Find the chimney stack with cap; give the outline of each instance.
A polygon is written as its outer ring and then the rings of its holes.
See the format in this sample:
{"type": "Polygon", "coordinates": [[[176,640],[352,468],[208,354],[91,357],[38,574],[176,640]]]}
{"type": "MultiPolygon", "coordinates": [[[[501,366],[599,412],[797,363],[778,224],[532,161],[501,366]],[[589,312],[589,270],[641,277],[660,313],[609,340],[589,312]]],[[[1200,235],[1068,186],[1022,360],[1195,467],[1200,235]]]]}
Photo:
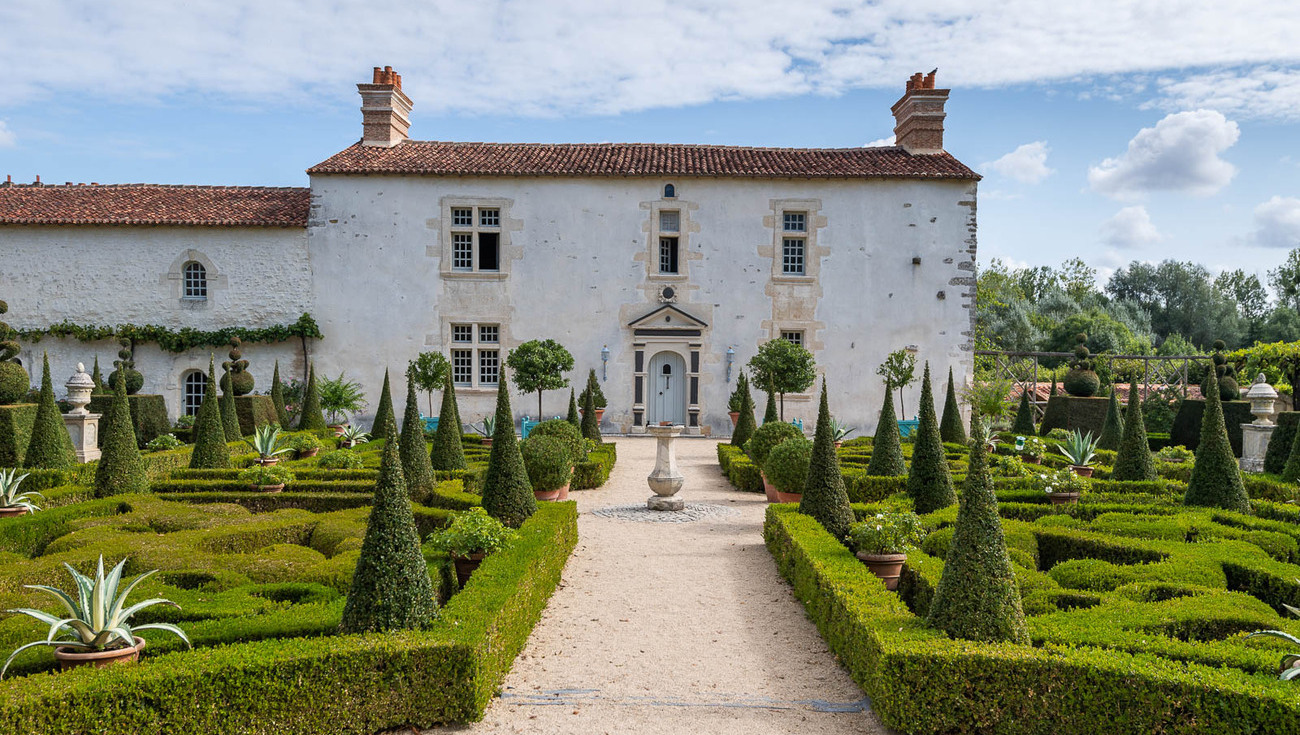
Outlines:
{"type": "Polygon", "coordinates": [[[907,81],[905,94],[890,108],[896,120],[895,131],[896,144],[911,154],[934,154],[943,152],[943,122],[946,115],[944,108],[950,89],[934,89],[937,69],[926,75],[917,72],[907,81]]]}
{"type": "Polygon", "coordinates": [[[387,66],[382,69],[374,66],[372,83],[356,85],[363,100],[361,110],[363,114],[363,146],[394,147],[408,138],[409,116],[413,103],[401,90],[401,76],[387,66]]]}

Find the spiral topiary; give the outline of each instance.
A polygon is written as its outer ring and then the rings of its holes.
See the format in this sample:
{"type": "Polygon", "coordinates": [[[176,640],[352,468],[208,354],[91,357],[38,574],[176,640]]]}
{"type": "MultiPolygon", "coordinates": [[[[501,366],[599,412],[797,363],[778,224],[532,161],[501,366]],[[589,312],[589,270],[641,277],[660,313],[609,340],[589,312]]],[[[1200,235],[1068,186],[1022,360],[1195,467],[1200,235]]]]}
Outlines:
{"type": "Polygon", "coordinates": [[[1100,387],[1100,380],[1094,369],[1094,363],[1090,352],[1085,344],[1088,338],[1087,333],[1079,333],[1076,337],[1076,345],[1074,349],[1074,359],[1070,361],[1070,369],[1063,378],[1063,387],[1069,395],[1077,397],[1090,397],[1096,395],[1100,387]]]}
{"type": "Polygon", "coordinates": [[[109,386],[116,386],[119,372],[123,374],[127,395],[136,395],[143,385],[143,375],[135,369],[131,340],[121,337],[119,344],[121,348],[118,353],[119,359],[113,362],[115,369],[108,377],[109,386]]]}
{"type": "Polygon", "coordinates": [[[230,342],[231,348],[228,353],[230,359],[222,364],[224,373],[221,379],[220,386],[223,392],[232,392],[236,397],[251,393],[254,387],[255,379],[253,375],[247,371],[250,362],[242,357],[242,353],[240,349],[242,342],[238,337],[231,337],[230,342]]]}
{"type": "MultiPolygon", "coordinates": [[[[13,333],[8,324],[0,320],[0,405],[14,404],[24,399],[30,389],[30,378],[26,370],[15,359],[21,349],[19,343],[13,339],[13,333]]],[[[0,314],[6,313],[8,309],[7,303],[0,300],[0,314]]]]}
{"type": "MultiPolygon", "coordinates": [[[[1216,379],[1221,401],[1233,401],[1240,400],[1240,393],[1239,386],[1235,378],[1235,368],[1227,363],[1227,359],[1223,352],[1226,348],[1224,340],[1216,340],[1213,345],[1215,351],[1211,357],[1214,368],[1213,372],[1216,379]]],[[[1210,371],[1207,371],[1207,375],[1201,386],[1203,397],[1207,397],[1207,391],[1210,384],[1210,371]]]]}

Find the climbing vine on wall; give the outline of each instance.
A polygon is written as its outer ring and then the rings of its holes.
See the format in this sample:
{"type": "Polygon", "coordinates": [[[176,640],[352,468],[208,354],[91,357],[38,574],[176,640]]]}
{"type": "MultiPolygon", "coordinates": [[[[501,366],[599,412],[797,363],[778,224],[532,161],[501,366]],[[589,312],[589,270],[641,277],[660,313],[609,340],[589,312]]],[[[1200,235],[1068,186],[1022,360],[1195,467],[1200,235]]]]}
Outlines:
{"type": "Polygon", "coordinates": [[[85,343],[113,338],[129,339],[134,344],[155,343],[165,352],[182,353],[195,348],[225,346],[235,337],[246,343],[269,343],[286,341],[293,338],[305,339],[322,339],[323,335],[311,315],[305,312],[295,323],[260,328],[228,327],[219,330],[207,331],[190,328],[172,329],[165,326],[121,324],[113,327],[107,326],[80,325],[65,321],[43,329],[17,330],[19,337],[27,342],[36,343],[46,336],[61,338],[74,338],[85,343]]]}

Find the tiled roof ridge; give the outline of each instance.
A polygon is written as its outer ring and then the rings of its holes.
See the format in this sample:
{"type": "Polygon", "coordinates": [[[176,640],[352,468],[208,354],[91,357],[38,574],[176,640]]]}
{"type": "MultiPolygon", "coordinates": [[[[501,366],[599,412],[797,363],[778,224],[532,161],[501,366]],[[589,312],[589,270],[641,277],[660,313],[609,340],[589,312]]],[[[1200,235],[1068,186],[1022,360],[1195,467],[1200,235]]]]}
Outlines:
{"type": "Polygon", "coordinates": [[[6,184],[0,186],[0,225],[89,225],[239,227],[306,227],[312,191],[306,187],[232,186],[181,184],[6,184]]]}

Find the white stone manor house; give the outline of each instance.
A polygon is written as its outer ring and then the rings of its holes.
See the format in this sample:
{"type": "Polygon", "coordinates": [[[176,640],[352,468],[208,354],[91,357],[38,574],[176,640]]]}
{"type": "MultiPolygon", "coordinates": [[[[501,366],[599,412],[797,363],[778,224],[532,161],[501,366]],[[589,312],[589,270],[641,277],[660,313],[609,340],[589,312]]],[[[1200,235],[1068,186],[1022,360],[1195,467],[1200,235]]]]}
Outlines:
{"type": "MultiPolygon", "coordinates": [[[[810,349],[829,383],[836,416],[864,432],[873,430],[884,393],[876,368],[891,350],[907,347],[932,366],[938,381],[953,367],[959,382],[971,372],[977,175],[942,148],[947,89],[934,89],[934,76],[913,76],[893,110],[897,145],[885,147],[790,149],[660,144],[525,144],[416,141],[407,138],[412,103],[392,69],[375,69],[372,83],[359,84],[364,124],[362,140],[308,169],[308,188],[12,183],[0,185],[0,297],[11,305],[5,319],[16,329],[42,329],[64,321],[80,325],[151,324],[207,330],[287,324],[310,312],[324,339],[245,345],[259,391],[267,391],[276,359],[286,379],[301,376],[309,359],[323,375],[344,373],[363,384],[374,410],[385,366],[392,369],[395,397],[404,395],[403,368],[421,351],[439,351],[451,360],[466,422],[489,414],[508,350],[529,339],[554,338],[577,360],[570,380],[579,388],[594,367],[609,403],[603,430],[635,433],[658,421],[674,421],[702,434],[729,434],[727,401],[738,372],[766,339],[790,339],[810,349]]],[[[224,349],[194,349],[178,354],[140,343],[135,354],[148,393],[164,394],[173,415],[194,410],[210,354],[224,360],[224,349]]],[[[25,346],[21,358],[38,380],[41,351],[50,353],[56,385],[97,354],[107,375],[117,345],[48,336],[25,346]]],[[[813,390],[785,397],[787,418],[815,418],[813,390]]],[[[567,390],[545,395],[545,415],[564,414],[567,390]]],[[[536,411],[536,402],[520,397],[513,402],[517,416],[536,411]]],[[[909,417],[916,407],[916,386],[907,392],[909,417]]]]}

